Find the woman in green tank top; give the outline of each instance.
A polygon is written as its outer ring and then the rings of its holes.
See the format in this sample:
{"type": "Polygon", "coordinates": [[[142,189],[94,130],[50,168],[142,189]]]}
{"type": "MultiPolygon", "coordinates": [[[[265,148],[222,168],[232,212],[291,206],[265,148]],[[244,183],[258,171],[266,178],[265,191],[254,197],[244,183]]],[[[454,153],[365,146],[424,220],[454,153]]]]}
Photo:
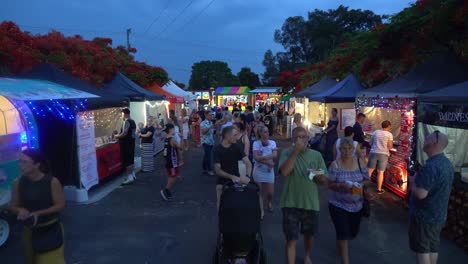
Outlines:
{"type": "Polygon", "coordinates": [[[49,169],[45,157],[37,150],[30,149],[23,151],[20,155],[20,163],[21,177],[14,182],[10,209],[17,215],[17,219],[24,222],[23,235],[26,263],[31,264],[65,264],[64,254],[63,227],[60,221],[59,216],[65,206],[65,200],[62,186],[56,178],[49,175],[49,169]],[[53,225],[57,233],[43,232],[45,226],[47,230],[51,231],[53,225]],[[38,244],[37,241],[43,241],[38,244]],[[44,245],[44,238],[46,241],[44,245]]]}

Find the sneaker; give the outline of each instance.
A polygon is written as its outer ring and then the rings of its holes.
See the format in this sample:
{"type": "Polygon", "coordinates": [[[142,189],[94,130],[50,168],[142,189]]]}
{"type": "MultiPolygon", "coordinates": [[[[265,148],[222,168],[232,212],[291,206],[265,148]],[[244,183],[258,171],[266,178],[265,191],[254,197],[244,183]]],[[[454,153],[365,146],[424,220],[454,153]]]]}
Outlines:
{"type": "Polygon", "coordinates": [[[122,183],[122,185],[129,185],[133,183],[134,182],[134,178],[133,177],[130,179],[127,177],[122,183]]]}
{"type": "Polygon", "coordinates": [[[382,189],[383,190],[377,190],[377,194],[382,194],[386,192],[382,189]]]}
{"type": "Polygon", "coordinates": [[[160,191],[160,194],[162,198],[166,201],[168,201],[168,199],[167,195],[165,191],[165,189],[164,189],[160,191]]]}
{"type": "Polygon", "coordinates": [[[164,200],[167,201],[172,198],[172,195],[170,191],[166,189],[162,189],[160,192],[161,195],[164,200]]]}
{"type": "Polygon", "coordinates": [[[207,174],[211,176],[214,176],[216,174],[212,171],[208,171],[207,174]]]}

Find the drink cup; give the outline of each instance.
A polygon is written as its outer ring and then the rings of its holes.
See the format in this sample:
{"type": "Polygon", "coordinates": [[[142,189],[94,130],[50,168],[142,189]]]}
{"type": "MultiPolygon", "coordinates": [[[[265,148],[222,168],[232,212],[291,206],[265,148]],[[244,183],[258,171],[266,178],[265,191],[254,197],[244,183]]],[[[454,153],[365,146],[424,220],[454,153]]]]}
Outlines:
{"type": "Polygon", "coordinates": [[[246,166],[244,162],[242,161],[238,161],[238,163],[239,173],[240,177],[246,177],[247,173],[246,172],[246,166]]]}

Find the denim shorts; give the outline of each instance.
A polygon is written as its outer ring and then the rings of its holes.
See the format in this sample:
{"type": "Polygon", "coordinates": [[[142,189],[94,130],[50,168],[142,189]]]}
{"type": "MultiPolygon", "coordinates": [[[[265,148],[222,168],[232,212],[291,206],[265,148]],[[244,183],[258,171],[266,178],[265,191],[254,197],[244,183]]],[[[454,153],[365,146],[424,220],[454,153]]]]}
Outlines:
{"type": "Polygon", "coordinates": [[[373,169],[377,168],[378,171],[385,171],[388,163],[389,156],[385,154],[373,153],[372,152],[369,156],[368,163],[368,168],[373,169]]]}

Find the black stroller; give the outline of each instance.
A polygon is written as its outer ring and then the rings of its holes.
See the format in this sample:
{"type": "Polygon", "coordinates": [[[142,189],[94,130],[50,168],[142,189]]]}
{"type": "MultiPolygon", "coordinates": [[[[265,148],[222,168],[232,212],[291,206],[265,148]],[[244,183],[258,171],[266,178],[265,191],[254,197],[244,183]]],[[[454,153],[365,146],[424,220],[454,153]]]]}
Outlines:
{"type": "Polygon", "coordinates": [[[258,194],[259,190],[257,184],[253,183],[246,185],[242,185],[230,183],[223,187],[223,193],[221,197],[219,213],[219,231],[216,249],[213,259],[213,264],[236,264],[240,263],[247,264],[265,264],[266,260],[260,228],[261,213],[258,194]]]}

